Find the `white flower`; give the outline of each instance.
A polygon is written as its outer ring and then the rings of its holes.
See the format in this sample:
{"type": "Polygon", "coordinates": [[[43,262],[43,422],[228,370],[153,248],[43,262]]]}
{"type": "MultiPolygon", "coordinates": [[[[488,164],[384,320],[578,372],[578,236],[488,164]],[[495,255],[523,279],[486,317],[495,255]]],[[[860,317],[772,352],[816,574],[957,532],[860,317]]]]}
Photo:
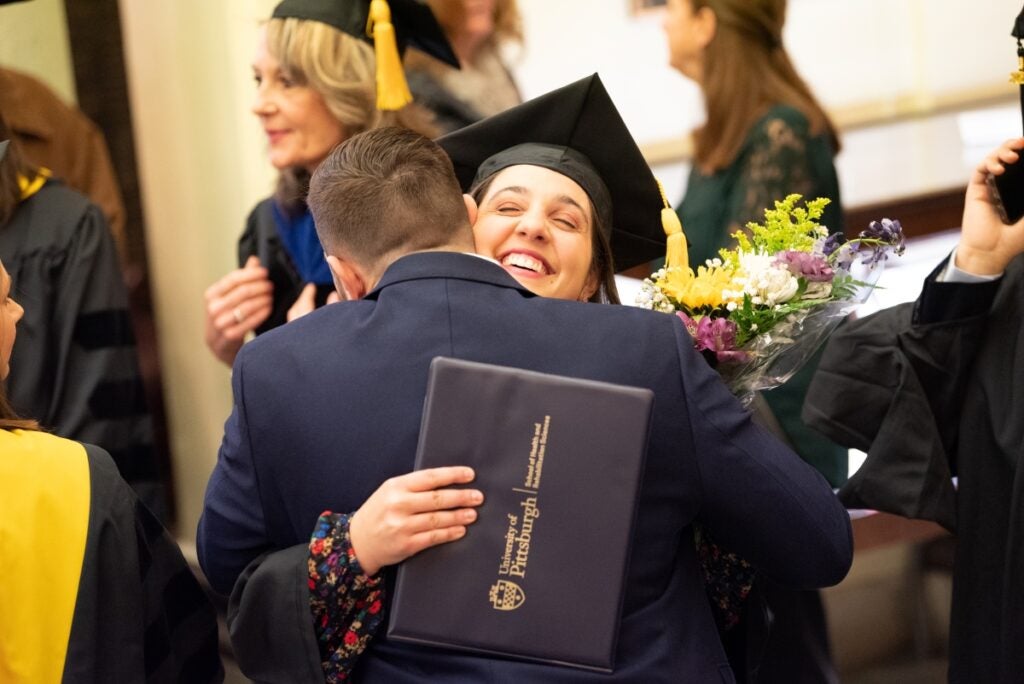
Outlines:
{"type": "Polygon", "coordinates": [[[769,305],[787,302],[794,297],[799,287],[798,279],[787,269],[773,268],[762,274],[762,279],[760,284],[763,295],[769,305]]]}
{"type": "Polygon", "coordinates": [[[803,296],[804,299],[824,299],[829,297],[832,292],[832,286],[831,282],[809,282],[806,290],[803,296]]]}
{"type": "Polygon", "coordinates": [[[799,287],[799,283],[797,279],[789,270],[775,265],[775,257],[764,253],[741,253],[739,258],[742,270],[745,274],[744,283],[744,292],[750,295],[752,303],[758,305],[764,304],[770,307],[786,302],[794,297],[799,287]]]}
{"type": "Polygon", "coordinates": [[[739,252],[739,259],[740,269],[749,277],[753,277],[760,273],[773,267],[775,256],[762,252],[739,252]]]}
{"type": "Polygon", "coordinates": [[[636,296],[635,303],[639,307],[665,313],[672,313],[675,309],[665,294],[650,280],[644,280],[639,291],[636,296]]]}

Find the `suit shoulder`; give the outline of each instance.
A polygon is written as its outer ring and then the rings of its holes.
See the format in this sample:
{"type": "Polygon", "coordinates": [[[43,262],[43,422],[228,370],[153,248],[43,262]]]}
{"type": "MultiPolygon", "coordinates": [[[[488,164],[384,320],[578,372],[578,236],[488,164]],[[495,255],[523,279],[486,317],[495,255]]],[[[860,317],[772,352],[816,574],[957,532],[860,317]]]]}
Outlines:
{"type": "Polygon", "coordinates": [[[624,305],[602,304],[596,305],[588,303],[584,305],[584,310],[588,316],[600,317],[612,324],[628,326],[636,326],[654,329],[670,329],[676,319],[674,315],[651,310],[636,306],[624,305]]]}

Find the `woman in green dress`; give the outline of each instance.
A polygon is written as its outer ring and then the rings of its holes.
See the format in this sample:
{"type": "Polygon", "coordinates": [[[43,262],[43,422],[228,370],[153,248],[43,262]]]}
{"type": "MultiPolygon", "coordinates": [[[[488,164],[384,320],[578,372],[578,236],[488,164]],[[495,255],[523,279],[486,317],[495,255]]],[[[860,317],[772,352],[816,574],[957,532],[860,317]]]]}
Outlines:
{"type": "MultiPolygon", "coordinates": [[[[795,69],[782,43],[787,0],[669,0],[664,22],[672,66],[700,87],[705,101],[706,121],[693,132],[694,156],[684,199],[677,209],[687,237],[691,265],[701,265],[733,242],[732,234],[750,222],[763,220],[763,210],[791,193],[831,199],[822,221],[833,232],[843,232],[842,206],[834,159],[840,148],[837,132],[829,117],[795,69]]],[[[768,602],[776,618],[758,679],[764,681],[836,681],[830,658],[821,605],[817,592],[789,592],[785,598],[769,590],[768,602]]],[[[815,356],[789,383],[764,394],[758,413],[764,423],[785,439],[836,487],[847,480],[847,452],[807,427],[799,417],[806,390],[818,362],[815,356]]]]}

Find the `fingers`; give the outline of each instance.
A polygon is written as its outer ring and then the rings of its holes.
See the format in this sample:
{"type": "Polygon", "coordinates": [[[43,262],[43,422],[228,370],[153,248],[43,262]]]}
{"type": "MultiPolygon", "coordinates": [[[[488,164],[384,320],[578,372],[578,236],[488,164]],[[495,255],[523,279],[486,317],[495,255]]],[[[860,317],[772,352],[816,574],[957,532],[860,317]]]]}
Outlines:
{"type": "Polygon", "coordinates": [[[343,300],[342,299],[341,296],[337,290],[332,290],[328,295],[326,299],[327,304],[337,303],[343,300]]]}
{"type": "Polygon", "coordinates": [[[205,292],[205,297],[207,301],[223,297],[239,286],[249,283],[265,280],[269,282],[267,269],[259,265],[258,259],[253,255],[247,261],[245,267],[233,270],[211,285],[205,292]]]}
{"type": "Polygon", "coordinates": [[[213,285],[205,293],[208,309],[212,310],[229,309],[238,305],[249,299],[265,295],[271,295],[273,290],[273,283],[265,276],[240,279],[233,277],[243,271],[236,270],[213,285]],[[229,289],[223,290],[225,281],[230,281],[232,284],[229,289]],[[215,291],[221,294],[210,294],[215,291]]]}
{"type": "Polygon", "coordinates": [[[420,470],[392,478],[383,483],[358,510],[350,522],[351,542],[364,568],[371,574],[379,567],[399,562],[423,549],[460,538],[465,535],[467,526],[476,521],[478,513],[474,508],[484,502],[483,493],[476,489],[449,488],[472,481],[475,475],[472,469],[463,465],[420,470]]]}
{"type": "Polygon", "coordinates": [[[454,484],[464,484],[472,481],[475,476],[473,469],[465,466],[449,466],[425,469],[412,472],[394,479],[402,481],[409,491],[422,492],[436,489],[454,484]]]}
{"type": "Polygon", "coordinates": [[[239,340],[263,323],[269,316],[272,310],[273,301],[271,295],[266,295],[254,298],[229,310],[224,310],[214,318],[214,324],[221,335],[228,339],[239,340]]]}
{"type": "Polygon", "coordinates": [[[273,285],[267,275],[267,270],[259,266],[259,260],[254,256],[249,258],[245,268],[234,270],[209,287],[205,293],[208,328],[208,337],[222,337],[232,341],[240,340],[265,321],[272,311],[273,285]]]}
{"type": "Polygon", "coordinates": [[[483,493],[475,489],[438,489],[427,492],[410,493],[403,507],[409,514],[425,513],[456,508],[480,506],[483,502],[483,493]]]}
{"type": "Polygon", "coordinates": [[[986,157],[978,167],[978,171],[982,173],[989,173],[993,175],[1001,175],[1005,170],[1004,165],[1015,163],[1020,157],[1020,150],[1024,149],[1024,138],[1015,138],[1006,141],[997,149],[986,157]]]}
{"type": "MultiPolygon", "coordinates": [[[[390,479],[381,488],[388,508],[404,515],[430,514],[439,511],[473,507],[481,505],[484,499],[483,493],[476,489],[446,489],[448,485],[468,483],[474,478],[473,469],[462,466],[453,466],[420,470],[390,479]]],[[[422,526],[426,523],[416,522],[415,529],[426,529],[437,525],[422,526]]]]}
{"type": "Polygon", "coordinates": [[[464,527],[474,522],[477,518],[478,514],[474,508],[462,508],[455,510],[433,511],[410,516],[404,525],[404,529],[411,537],[416,537],[423,533],[449,529],[455,527],[464,527]]]}
{"type": "Polygon", "coordinates": [[[467,529],[465,526],[458,525],[440,529],[436,529],[414,535],[410,537],[408,547],[410,552],[409,555],[413,555],[427,548],[457,540],[465,536],[467,529]]]}
{"type": "Polygon", "coordinates": [[[307,283],[303,288],[299,296],[289,309],[286,316],[287,321],[291,321],[301,317],[315,310],[316,306],[315,301],[317,289],[316,285],[312,283],[307,283]]]}

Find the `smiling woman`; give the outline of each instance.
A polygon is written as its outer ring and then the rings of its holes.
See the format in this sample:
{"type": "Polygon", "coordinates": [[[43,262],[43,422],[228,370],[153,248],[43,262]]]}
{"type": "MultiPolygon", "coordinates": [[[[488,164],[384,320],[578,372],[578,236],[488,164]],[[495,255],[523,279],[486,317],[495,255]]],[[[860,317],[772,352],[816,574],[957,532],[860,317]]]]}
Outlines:
{"type": "Polygon", "coordinates": [[[524,287],[539,295],[570,300],[619,303],[614,278],[615,271],[637,265],[665,252],[665,241],[660,212],[662,203],[654,176],[596,74],[441,138],[438,142],[450,156],[463,189],[471,193],[479,208],[473,231],[478,252],[499,261],[524,287]]]}
{"type": "Polygon", "coordinates": [[[269,160],[274,167],[282,171],[298,167],[311,173],[335,145],[345,139],[345,128],[341,121],[332,114],[322,93],[307,84],[295,82],[293,75],[283,69],[281,63],[269,50],[267,44],[267,30],[265,26],[261,31],[253,64],[254,80],[256,84],[256,95],[252,111],[260,120],[269,143],[269,160]]]}
{"type": "MultiPolygon", "coordinates": [[[[367,27],[382,24],[385,13],[371,17],[367,3],[356,0],[283,0],[262,29],[253,62],[256,91],[252,109],[267,136],[269,161],[280,173],[275,195],[259,203],[252,211],[239,242],[238,267],[206,290],[206,343],[217,358],[230,366],[247,335],[271,329],[324,303],[335,288],[305,200],[311,174],[332,149],[351,135],[380,126],[397,125],[428,135],[435,133],[425,112],[414,105],[387,104],[391,111],[380,111],[375,47],[367,37],[367,27]]],[[[458,63],[428,7],[413,0],[390,0],[399,51],[409,43],[456,67],[458,63]]],[[[390,7],[387,3],[374,3],[377,12],[390,7]]]]}
{"type": "MultiPolygon", "coordinates": [[[[500,262],[513,277],[541,296],[587,301],[598,291],[599,274],[592,264],[593,242],[602,234],[594,230],[593,205],[582,187],[568,177],[540,166],[518,165],[499,172],[474,193],[479,199],[479,209],[474,229],[477,251],[500,262]]],[[[609,299],[618,299],[612,283],[606,293],[609,299]]],[[[608,250],[604,240],[599,249],[608,250]]]]}

